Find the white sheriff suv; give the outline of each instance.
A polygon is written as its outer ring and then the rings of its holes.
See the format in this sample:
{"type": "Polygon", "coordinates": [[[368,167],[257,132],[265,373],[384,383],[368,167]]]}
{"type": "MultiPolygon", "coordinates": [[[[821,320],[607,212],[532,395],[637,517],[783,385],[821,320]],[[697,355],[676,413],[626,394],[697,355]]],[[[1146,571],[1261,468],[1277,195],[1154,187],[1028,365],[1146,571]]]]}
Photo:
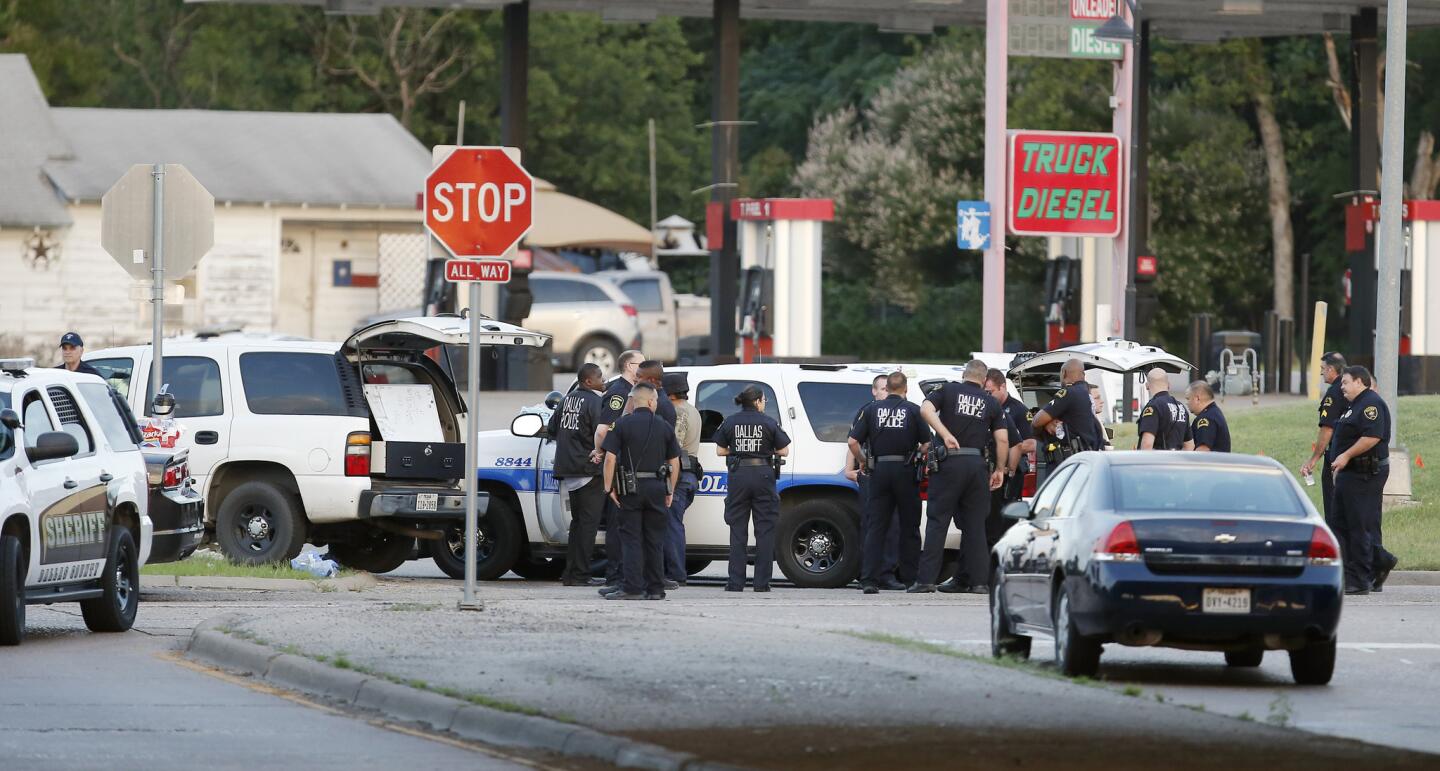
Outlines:
{"type": "Polygon", "coordinates": [[[0,360],[0,645],[18,645],[24,640],[26,605],[79,601],[86,626],[96,632],[122,632],[132,627],[139,605],[139,570],[149,557],[153,528],[148,512],[148,472],[129,409],[99,377],[60,370],[34,368],[32,359],[0,360]]]}

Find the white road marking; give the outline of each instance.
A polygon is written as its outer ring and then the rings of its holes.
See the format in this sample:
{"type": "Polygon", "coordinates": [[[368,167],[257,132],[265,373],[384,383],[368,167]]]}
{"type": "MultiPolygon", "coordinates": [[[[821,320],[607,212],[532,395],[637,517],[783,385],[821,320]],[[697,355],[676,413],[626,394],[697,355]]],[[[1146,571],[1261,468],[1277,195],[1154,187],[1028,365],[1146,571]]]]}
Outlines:
{"type": "Polygon", "coordinates": [[[1440,644],[1434,643],[1402,643],[1380,642],[1364,642],[1360,643],[1350,642],[1340,642],[1337,647],[1348,649],[1359,649],[1374,652],[1378,650],[1440,650],[1440,644]]]}

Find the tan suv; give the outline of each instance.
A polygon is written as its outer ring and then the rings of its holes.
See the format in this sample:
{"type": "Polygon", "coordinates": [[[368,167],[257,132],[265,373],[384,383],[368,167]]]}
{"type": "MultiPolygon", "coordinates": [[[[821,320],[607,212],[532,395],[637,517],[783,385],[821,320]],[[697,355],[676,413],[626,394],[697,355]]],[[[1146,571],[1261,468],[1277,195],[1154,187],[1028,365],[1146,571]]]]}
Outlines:
{"type": "Polygon", "coordinates": [[[612,282],[582,274],[565,272],[535,271],[529,279],[533,302],[530,314],[524,323],[527,328],[549,334],[553,337],[553,355],[559,368],[574,371],[586,363],[596,363],[607,377],[614,373],[620,352],[628,348],[641,349],[642,338],[637,310],[631,299],[612,282]]]}

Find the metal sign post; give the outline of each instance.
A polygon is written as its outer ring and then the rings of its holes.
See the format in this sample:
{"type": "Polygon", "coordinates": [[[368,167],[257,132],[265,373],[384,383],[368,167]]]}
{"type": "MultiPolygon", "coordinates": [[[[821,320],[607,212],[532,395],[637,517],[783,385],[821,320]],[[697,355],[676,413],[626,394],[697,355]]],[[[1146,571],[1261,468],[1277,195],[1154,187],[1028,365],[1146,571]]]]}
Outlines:
{"type": "Polygon", "coordinates": [[[481,348],[478,343],[481,333],[481,315],[479,311],[481,299],[481,283],[471,282],[469,289],[469,346],[467,350],[468,388],[467,398],[466,475],[467,481],[465,527],[464,532],[465,556],[463,596],[459,606],[461,610],[483,610],[483,603],[476,598],[476,535],[478,527],[478,481],[476,477],[478,460],[478,408],[480,397],[480,370],[481,348]]]}
{"type": "Polygon", "coordinates": [[[152,258],[152,361],[150,384],[151,399],[161,391],[163,374],[163,317],[164,295],[164,185],[165,169],[163,164],[156,163],[152,166],[153,191],[152,258]]]}

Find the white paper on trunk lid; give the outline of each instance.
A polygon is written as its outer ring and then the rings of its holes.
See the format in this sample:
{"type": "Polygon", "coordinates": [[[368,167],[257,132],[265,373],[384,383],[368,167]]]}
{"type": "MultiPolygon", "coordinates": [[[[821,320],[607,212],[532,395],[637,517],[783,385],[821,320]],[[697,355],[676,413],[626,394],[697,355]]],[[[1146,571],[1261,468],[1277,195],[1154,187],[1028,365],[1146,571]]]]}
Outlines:
{"type": "Polygon", "coordinates": [[[367,384],[363,386],[365,396],[383,439],[387,441],[436,442],[445,442],[432,387],[424,384],[367,384]]]}

